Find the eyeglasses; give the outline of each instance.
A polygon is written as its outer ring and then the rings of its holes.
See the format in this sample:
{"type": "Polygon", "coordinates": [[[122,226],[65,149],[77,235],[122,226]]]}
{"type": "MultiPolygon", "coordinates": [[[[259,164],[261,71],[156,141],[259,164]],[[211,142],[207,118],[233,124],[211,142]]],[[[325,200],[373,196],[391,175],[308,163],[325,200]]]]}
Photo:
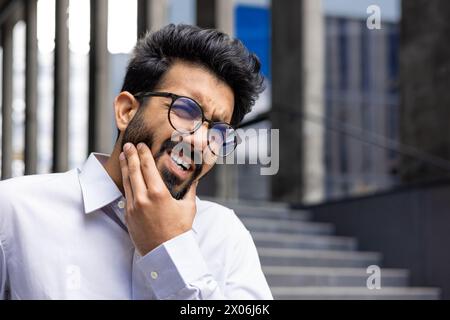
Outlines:
{"type": "Polygon", "coordinates": [[[232,125],[224,122],[215,122],[205,118],[203,109],[196,101],[191,98],[167,92],[141,92],[133,95],[137,98],[154,97],[164,97],[172,99],[168,112],[168,119],[171,126],[178,132],[182,134],[192,134],[200,128],[205,121],[208,123],[208,146],[213,154],[217,156],[225,157],[232,153],[241,140],[232,125]]]}

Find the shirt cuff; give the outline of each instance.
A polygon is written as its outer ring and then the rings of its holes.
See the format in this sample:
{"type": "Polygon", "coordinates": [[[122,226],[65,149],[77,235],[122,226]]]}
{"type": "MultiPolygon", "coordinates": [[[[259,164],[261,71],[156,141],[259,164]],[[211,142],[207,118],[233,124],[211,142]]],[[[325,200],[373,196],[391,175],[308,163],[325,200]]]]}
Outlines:
{"type": "Polygon", "coordinates": [[[165,242],[144,256],[138,259],[136,263],[139,269],[142,271],[158,299],[172,298],[189,284],[209,274],[208,269],[192,230],[191,230],[165,242]]]}

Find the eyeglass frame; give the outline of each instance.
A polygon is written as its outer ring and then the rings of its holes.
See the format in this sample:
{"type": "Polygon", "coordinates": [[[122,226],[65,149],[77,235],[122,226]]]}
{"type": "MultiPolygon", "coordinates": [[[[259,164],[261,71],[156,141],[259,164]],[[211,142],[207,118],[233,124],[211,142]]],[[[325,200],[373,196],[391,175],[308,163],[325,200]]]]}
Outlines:
{"type": "MultiPolygon", "coordinates": [[[[223,121],[216,121],[210,120],[205,117],[204,111],[201,105],[194,99],[190,97],[186,96],[178,95],[173,93],[167,92],[139,92],[132,95],[136,98],[156,97],[160,97],[171,98],[172,100],[167,113],[169,123],[173,129],[182,134],[187,134],[191,135],[197,131],[205,121],[208,123],[208,129],[210,129],[216,124],[225,124],[229,126],[233,129],[235,133],[234,142],[234,147],[232,151],[223,157],[230,155],[242,141],[242,140],[237,133],[235,126],[223,121]],[[199,126],[193,130],[189,132],[182,132],[173,125],[170,116],[170,112],[176,100],[181,98],[188,99],[192,101],[197,105],[201,112],[202,119],[199,126]]],[[[221,156],[216,154],[209,146],[209,137],[207,140],[209,149],[217,156],[221,156]]]]}

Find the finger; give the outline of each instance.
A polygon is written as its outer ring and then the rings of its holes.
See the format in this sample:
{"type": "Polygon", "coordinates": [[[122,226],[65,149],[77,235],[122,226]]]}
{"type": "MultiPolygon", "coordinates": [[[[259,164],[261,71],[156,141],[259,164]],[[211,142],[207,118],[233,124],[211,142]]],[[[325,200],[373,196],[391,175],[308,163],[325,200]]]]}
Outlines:
{"type": "Polygon", "coordinates": [[[130,201],[134,200],[133,199],[133,195],[131,187],[128,173],[128,169],[125,154],[122,152],[119,156],[119,161],[121,169],[122,175],[122,183],[125,194],[125,198],[130,201]]]}
{"type": "Polygon", "coordinates": [[[140,160],[141,169],[143,177],[148,189],[150,188],[154,188],[158,190],[167,189],[160,174],[158,170],[153,156],[149,147],[144,143],[138,143],[137,148],[140,160]]]}
{"type": "Polygon", "coordinates": [[[137,200],[137,198],[146,195],[147,187],[144,180],[141,169],[140,164],[140,160],[136,149],[133,144],[127,142],[124,146],[124,153],[126,157],[128,172],[131,188],[133,192],[134,199],[137,200]]]}

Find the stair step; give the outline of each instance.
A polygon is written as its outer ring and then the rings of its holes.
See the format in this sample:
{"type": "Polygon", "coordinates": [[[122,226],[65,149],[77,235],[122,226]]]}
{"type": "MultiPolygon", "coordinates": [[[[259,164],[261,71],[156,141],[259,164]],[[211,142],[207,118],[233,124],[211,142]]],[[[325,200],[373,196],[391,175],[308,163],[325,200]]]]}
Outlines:
{"type": "Polygon", "coordinates": [[[407,287],[381,287],[381,289],[373,289],[353,287],[272,287],[271,290],[275,299],[296,300],[316,299],[325,300],[344,300],[348,299],[353,300],[378,300],[435,300],[440,298],[441,291],[437,288],[407,287]]]}
{"type": "MultiPolygon", "coordinates": [[[[305,267],[267,266],[262,269],[271,288],[272,287],[307,286],[333,286],[356,287],[366,288],[368,276],[370,276],[365,268],[337,268],[315,267],[305,267]]],[[[381,269],[381,287],[399,287],[408,285],[409,272],[404,269],[381,269]]]]}
{"type": "Polygon", "coordinates": [[[290,208],[288,204],[271,202],[213,199],[202,197],[203,200],[208,200],[219,203],[233,210],[251,233],[257,247],[262,267],[275,299],[406,299],[440,299],[441,289],[435,288],[407,287],[409,278],[409,271],[404,269],[381,269],[381,289],[368,289],[366,284],[370,274],[365,271],[369,265],[380,265],[382,254],[374,252],[357,252],[357,239],[349,237],[334,236],[335,227],[331,224],[311,222],[311,212],[303,210],[297,210],[290,208]]]}
{"type": "Polygon", "coordinates": [[[306,211],[285,209],[266,207],[254,207],[239,205],[230,205],[229,208],[233,209],[236,214],[240,217],[259,218],[276,219],[280,219],[296,221],[309,221],[311,218],[311,214],[306,211]]]}
{"type": "Polygon", "coordinates": [[[334,227],[332,224],[324,223],[303,222],[297,221],[291,221],[270,219],[260,218],[242,218],[241,220],[247,228],[251,231],[263,231],[280,232],[300,234],[321,234],[328,235],[334,233],[334,227]]]}
{"type": "Polygon", "coordinates": [[[255,232],[251,232],[254,241],[257,247],[280,248],[314,249],[336,250],[340,250],[344,251],[349,250],[356,250],[357,246],[357,242],[355,238],[347,237],[319,235],[306,235],[287,233],[255,232]]]}
{"type": "MultiPolygon", "coordinates": [[[[269,201],[257,200],[233,199],[224,199],[216,197],[201,196],[201,200],[203,200],[218,203],[225,206],[229,207],[238,206],[265,208],[282,209],[290,209],[290,205],[288,203],[284,202],[269,201]]],[[[299,209],[293,209],[297,211],[299,209]]]]}
{"type": "Polygon", "coordinates": [[[381,254],[374,252],[341,251],[335,250],[314,250],[298,249],[270,248],[260,247],[258,250],[262,266],[297,266],[334,267],[359,267],[366,268],[370,265],[379,265],[381,261],[381,254]]]}
{"type": "Polygon", "coordinates": [[[241,217],[253,217],[281,219],[296,220],[303,221],[310,220],[311,216],[310,212],[304,210],[292,209],[285,203],[276,203],[259,201],[229,200],[211,199],[213,198],[202,197],[202,200],[212,201],[223,205],[234,210],[237,215],[241,217]]]}

